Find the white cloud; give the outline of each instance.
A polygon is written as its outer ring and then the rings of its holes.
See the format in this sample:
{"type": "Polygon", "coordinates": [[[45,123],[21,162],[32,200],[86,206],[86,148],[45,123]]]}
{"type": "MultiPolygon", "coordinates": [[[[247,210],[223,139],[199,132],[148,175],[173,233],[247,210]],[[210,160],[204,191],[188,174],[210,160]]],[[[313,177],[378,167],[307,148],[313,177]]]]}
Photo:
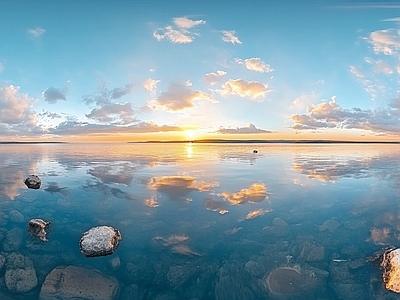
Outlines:
{"type": "Polygon", "coordinates": [[[204,82],[210,85],[214,85],[219,82],[221,81],[222,77],[226,75],[227,73],[223,71],[219,70],[217,72],[207,73],[202,79],[204,82]]]}
{"type": "Polygon", "coordinates": [[[362,109],[358,108],[346,109],[337,104],[334,96],[331,101],[309,106],[307,114],[298,115],[300,114],[292,115],[292,120],[294,124],[291,128],[298,130],[310,130],[334,128],[339,129],[359,129],[371,131],[377,134],[400,134],[400,103],[399,99],[395,99],[389,103],[388,107],[373,109],[362,109]]]}
{"type": "Polygon", "coordinates": [[[250,123],[245,127],[230,128],[220,127],[220,129],[216,131],[218,132],[216,133],[227,134],[252,134],[267,133],[271,133],[271,131],[269,131],[257,128],[254,124],[250,123]]]}
{"type": "Polygon", "coordinates": [[[241,97],[247,97],[253,100],[261,100],[265,98],[266,94],[269,90],[267,85],[261,83],[256,81],[248,81],[241,79],[230,79],[222,85],[222,89],[218,91],[221,95],[237,95],[241,97]]]}
{"type": "Polygon", "coordinates": [[[133,117],[134,111],[130,103],[118,104],[120,103],[108,103],[98,108],[94,108],[90,113],[85,116],[88,118],[93,119],[101,123],[117,123],[122,125],[131,124],[137,120],[133,117]]]}
{"type": "Polygon", "coordinates": [[[200,25],[204,25],[206,22],[202,20],[191,20],[185,17],[175,18],[173,20],[175,27],[171,25],[162,28],[158,28],[157,30],[153,32],[153,36],[159,41],[164,39],[168,40],[173,43],[177,43],[181,44],[190,43],[194,40],[195,37],[201,34],[193,32],[189,30],[196,26],[200,25]]]}
{"type": "Polygon", "coordinates": [[[375,60],[371,58],[367,57],[366,56],[365,61],[368,63],[373,66],[373,71],[376,73],[382,73],[386,75],[390,75],[394,73],[394,71],[389,64],[381,60],[375,60]]]}
{"type": "Polygon", "coordinates": [[[108,134],[139,133],[162,132],[183,131],[180,127],[165,125],[158,125],[154,123],[150,122],[141,122],[127,126],[117,126],[113,124],[91,124],[84,122],[80,122],[72,120],[68,120],[61,123],[57,126],[48,130],[48,133],[52,134],[61,135],[87,135],[94,134],[99,135],[103,134],[108,135],[108,134]]]}
{"type": "Polygon", "coordinates": [[[373,46],[375,53],[382,53],[386,55],[392,55],[398,52],[400,48],[400,29],[388,29],[384,30],[375,31],[370,34],[369,41],[373,46]]]}
{"type": "Polygon", "coordinates": [[[148,79],[147,78],[143,84],[144,88],[150,92],[152,94],[150,95],[155,95],[156,91],[157,85],[160,81],[161,80],[157,80],[149,78],[148,79]]]}
{"type": "Polygon", "coordinates": [[[46,31],[46,30],[40,27],[37,27],[33,29],[28,29],[28,34],[34,38],[38,38],[43,35],[46,31]]]}
{"type": "Polygon", "coordinates": [[[172,111],[176,111],[188,108],[194,107],[194,101],[208,101],[215,102],[212,96],[204,92],[191,90],[186,84],[172,83],[169,87],[168,91],[161,93],[160,96],[153,100],[155,107],[162,107],[168,110],[172,111]]]}
{"type": "Polygon", "coordinates": [[[55,87],[51,87],[47,89],[42,93],[44,100],[51,104],[53,104],[57,102],[59,100],[67,100],[66,98],[66,94],[68,90],[67,88],[60,89],[60,88],[55,87]]]}
{"type": "Polygon", "coordinates": [[[243,60],[238,58],[236,58],[235,61],[239,64],[243,65],[249,70],[250,70],[262,73],[266,72],[270,72],[274,71],[272,67],[264,62],[259,58],[251,58],[243,60]]]}
{"type": "Polygon", "coordinates": [[[203,25],[207,22],[203,20],[191,20],[185,17],[181,17],[179,18],[174,18],[173,21],[175,25],[181,28],[189,29],[196,26],[201,25],[203,25]]]}
{"type": "Polygon", "coordinates": [[[31,109],[31,105],[36,101],[32,98],[31,98],[26,94],[19,94],[19,87],[11,85],[6,87],[0,87],[0,123],[4,123],[9,125],[14,124],[19,124],[21,123],[34,125],[35,118],[36,118],[35,114],[31,109]]]}
{"type": "Polygon", "coordinates": [[[223,34],[222,40],[225,42],[235,44],[242,44],[242,43],[236,35],[236,33],[234,30],[228,31],[224,31],[226,30],[220,32],[223,34]]]}
{"type": "Polygon", "coordinates": [[[350,66],[350,72],[357,78],[364,78],[365,76],[363,72],[356,67],[354,66],[350,66]]]}

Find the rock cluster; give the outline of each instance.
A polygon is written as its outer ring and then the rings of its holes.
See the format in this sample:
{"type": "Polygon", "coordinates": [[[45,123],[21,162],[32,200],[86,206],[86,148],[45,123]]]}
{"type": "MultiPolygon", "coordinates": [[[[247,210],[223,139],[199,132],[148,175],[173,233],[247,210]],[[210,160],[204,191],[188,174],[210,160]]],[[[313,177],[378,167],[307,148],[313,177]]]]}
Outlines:
{"type": "Polygon", "coordinates": [[[115,251],[119,244],[119,242],[122,238],[120,232],[116,229],[109,226],[98,226],[92,228],[86,232],[83,233],[80,242],[80,248],[82,253],[87,257],[104,256],[112,254],[115,251]]]}
{"type": "Polygon", "coordinates": [[[41,185],[41,181],[39,177],[36,175],[29,175],[25,180],[24,182],[27,187],[33,189],[39,189],[41,185]]]}
{"type": "Polygon", "coordinates": [[[383,259],[380,265],[384,268],[383,276],[383,280],[385,284],[386,289],[390,290],[397,293],[400,293],[400,249],[394,249],[396,250],[389,251],[383,254],[383,259]]]}

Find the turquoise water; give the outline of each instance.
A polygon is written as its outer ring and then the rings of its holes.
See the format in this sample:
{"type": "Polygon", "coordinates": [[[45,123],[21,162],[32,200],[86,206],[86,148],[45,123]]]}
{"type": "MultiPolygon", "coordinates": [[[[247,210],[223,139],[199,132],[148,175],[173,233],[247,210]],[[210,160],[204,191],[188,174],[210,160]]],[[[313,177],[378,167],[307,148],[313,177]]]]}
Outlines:
{"type": "Polygon", "coordinates": [[[56,267],[76,266],[98,272],[104,277],[117,279],[119,288],[118,299],[398,299],[397,294],[384,288],[379,267],[365,260],[386,245],[400,246],[400,145],[335,145],[315,144],[303,145],[271,144],[63,144],[41,145],[0,145],[0,235],[1,255],[6,260],[0,271],[0,299],[38,299],[46,277],[56,267]],[[121,231],[122,240],[114,254],[105,257],[86,258],[80,253],[79,242],[82,233],[97,225],[109,225],[121,231]],[[8,257],[17,252],[32,261],[38,283],[27,292],[11,291],[5,279],[10,263],[8,257]],[[51,222],[47,243],[30,236],[26,229],[31,218],[40,218],[51,222]],[[299,282],[284,283],[288,276],[267,277],[281,267],[299,274],[299,282]],[[27,189],[23,182],[29,174],[36,174],[43,180],[40,190],[27,189]]]}

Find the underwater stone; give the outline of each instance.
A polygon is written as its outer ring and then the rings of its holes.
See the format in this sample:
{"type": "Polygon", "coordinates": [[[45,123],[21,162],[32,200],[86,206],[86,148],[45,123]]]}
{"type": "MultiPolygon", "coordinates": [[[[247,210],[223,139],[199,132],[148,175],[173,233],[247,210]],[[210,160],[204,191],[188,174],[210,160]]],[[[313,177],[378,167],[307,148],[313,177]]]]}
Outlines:
{"type": "Polygon", "coordinates": [[[24,182],[27,187],[33,189],[39,189],[41,185],[41,181],[39,177],[36,175],[29,175],[25,180],[24,182]]]}
{"type": "Polygon", "coordinates": [[[8,255],[6,262],[7,266],[4,278],[5,278],[5,283],[8,289],[13,292],[22,293],[27,292],[36,287],[38,282],[35,269],[31,260],[21,254],[15,252],[8,255]]]}
{"type": "Polygon", "coordinates": [[[386,289],[390,290],[397,293],[400,293],[400,249],[394,249],[396,250],[389,251],[383,254],[383,259],[381,265],[384,269],[383,276],[383,280],[385,284],[386,289]]]}
{"type": "Polygon", "coordinates": [[[7,232],[5,240],[3,245],[3,249],[6,251],[14,251],[18,250],[21,244],[23,236],[23,230],[17,227],[16,227],[14,228],[13,228],[7,232]]]}
{"type": "Polygon", "coordinates": [[[304,277],[297,269],[289,267],[281,267],[272,271],[268,276],[266,280],[266,289],[270,292],[272,297],[276,298],[277,297],[286,297],[293,296],[297,294],[301,291],[301,287],[305,282],[304,277]]]}
{"type": "Polygon", "coordinates": [[[63,300],[81,299],[102,300],[107,300],[118,299],[120,288],[118,281],[112,277],[107,277],[94,270],[87,269],[82,267],[69,266],[67,267],[57,267],[48,274],[41,288],[39,299],[44,300],[62,299],[63,300]]]}
{"type": "Polygon", "coordinates": [[[81,238],[80,243],[81,252],[87,257],[104,256],[112,254],[115,251],[119,244],[119,242],[122,238],[120,232],[116,229],[109,226],[99,226],[91,228],[89,231],[83,233],[81,238]]]}
{"type": "Polygon", "coordinates": [[[42,219],[31,219],[28,224],[28,230],[33,236],[37,237],[44,242],[47,241],[46,234],[47,234],[45,230],[46,228],[50,223],[50,222],[43,221],[42,219]]]}

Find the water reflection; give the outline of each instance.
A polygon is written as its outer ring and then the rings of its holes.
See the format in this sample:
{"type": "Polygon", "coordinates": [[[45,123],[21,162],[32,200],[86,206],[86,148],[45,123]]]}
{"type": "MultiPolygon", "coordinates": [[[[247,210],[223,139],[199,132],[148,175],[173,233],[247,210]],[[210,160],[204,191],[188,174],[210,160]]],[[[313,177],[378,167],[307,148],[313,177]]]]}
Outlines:
{"type": "Polygon", "coordinates": [[[233,205],[243,204],[248,203],[258,203],[267,199],[268,199],[268,197],[267,190],[265,185],[261,183],[255,183],[251,185],[249,186],[251,187],[241,189],[239,192],[231,193],[227,192],[223,192],[221,195],[233,205]]]}
{"type": "MultiPolygon", "coordinates": [[[[334,299],[386,299],[393,297],[380,284],[379,270],[366,263],[366,258],[387,244],[398,245],[400,241],[400,150],[398,145],[257,145],[258,153],[253,153],[254,145],[169,144],[156,145],[129,144],[125,145],[45,145],[34,147],[0,146],[0,189],[0,260],[6,262],[0,270],[5,277],[6,270],[14,268],[11,258],[17,253],[34,266],[38,284],[28,292],[11,292],[4,282],[0,286],[0,299],[38,299],[47,276],[56,268],[62,266],[78,266],[86,270],[97,269],[102,276],[115,278],[121,289],[120,299],[269,299],[273,288],[265,282],[278,274],[275,270],[295,270],[308,285],[307,298],[334,299]],[[91,260],[82,256],[78,246],[81,233],[96,225],[110,225],[120,230],[123,238],[117,251],[111,256],[91,260]],[[25,229],[29,219],[39,217],[52,222],[46,244],[31,239],[25,229]],[[42,188],[34,191],[26,188],[23,183],[24,177],[35,172],[42,180],[42,188]],[[275,199],[269,202],[272,190],[275,199]]],[[[295,296],[301,300],[302,293],[295,296]]]]}
{"type": "Polygon", "coordinates": [[[149,190],[154,190],[163,193],[167,195],[169,199],[174,200],[180,201],[181,200],[190,201],[189,194],[194,191],[204,192],[208,192],[213,188],[218,186],[219,184],[215,182],[208,182],[200,181],[193,177],[189,176],[183,176],[176,175],[172,176],[167,176],[153,177],[149,179],[148,186],[149,190]]]}

